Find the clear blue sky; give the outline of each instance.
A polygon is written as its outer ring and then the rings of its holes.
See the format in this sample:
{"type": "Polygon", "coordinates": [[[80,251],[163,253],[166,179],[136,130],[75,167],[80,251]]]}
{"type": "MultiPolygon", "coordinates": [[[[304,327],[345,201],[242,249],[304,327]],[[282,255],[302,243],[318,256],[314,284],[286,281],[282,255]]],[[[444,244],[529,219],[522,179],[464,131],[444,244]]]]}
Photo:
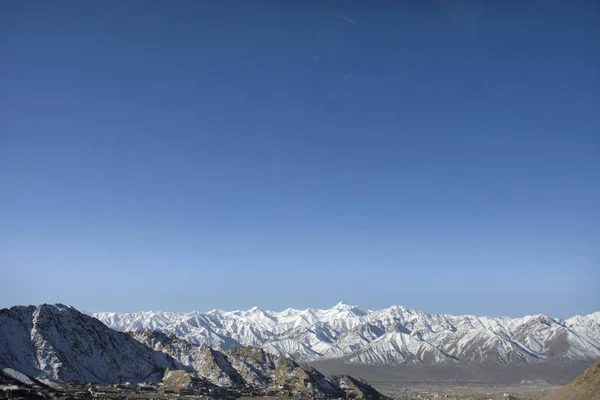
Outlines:
{"type": "Polygon", "coordinates": [[[600,3],[593,1],[518,1],[294,2],[242,1],[180,1],[1,1],[0,15],[0,306],[62,301],[88,311],[197,310],[249,308],[255,304],[267,309],[329,307],[340,301],[376,309],[398,304],[434,312],[517,316],[537,312],[562,317],[600,310],[600,51],[600,3]]]}

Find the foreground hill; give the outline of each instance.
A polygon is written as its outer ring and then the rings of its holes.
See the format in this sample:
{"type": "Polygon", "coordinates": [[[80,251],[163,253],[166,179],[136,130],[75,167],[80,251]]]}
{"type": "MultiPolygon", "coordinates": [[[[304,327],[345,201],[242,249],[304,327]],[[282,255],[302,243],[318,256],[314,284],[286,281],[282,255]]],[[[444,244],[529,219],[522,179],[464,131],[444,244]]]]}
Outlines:
{"type": "Polygon", "coordinates": [[[544,397],[542,400],[600,400],[600,360],[598,360],[581,375],[572,382],[564,387],[548,396],[544,397]]]}
{"type": "Polygon", "coordinates": [[[590,363],[600,357],[600,312],[586,316],[578,316],[565,320],[542,315],[527,316],[520,318],[498,318],[433,314],[397,306],[381,310],[367,310],[341,303],[328,310],[309,309],[305,310],[288,309],[281,312],[265,311],[255,307],[247,311],[221,311],[182,313],[154,312],[124,313],[98,313],[93,315],[116,330],[129,331],[157,330],[175,335],[193,344],[202,345],[219,350],[227,350],[237,346],[257,346],[272,354],[288,356],[297,361],[309,362],[330,359],[340,359],[347,362],[372,365],[444,365],[461,364],[508,365],[552,362],[567,363],[580,361],[590,363]]]}
{"type": "Polygon", "coordinates": [[[159,381],[165,368],[177,368],[178,364],[166,354],[152,350],[126,334],[112,330],[99,321],[84,314],[71,307],[60,304],[52,305],[30,306],[19,306],[0,310],[0,366],[13,368],[32,376],[62,381],[99,382],[147,381],[159,381]]]}

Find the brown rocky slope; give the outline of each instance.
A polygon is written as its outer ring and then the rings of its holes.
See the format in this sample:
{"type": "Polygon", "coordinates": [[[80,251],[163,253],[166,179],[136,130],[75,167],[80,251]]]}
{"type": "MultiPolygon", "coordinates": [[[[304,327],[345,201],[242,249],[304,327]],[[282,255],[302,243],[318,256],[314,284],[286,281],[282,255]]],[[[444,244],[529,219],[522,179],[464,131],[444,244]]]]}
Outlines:
{"type": "Polygon", "coordinates": [[[600,360],[598,360],[581,375],[567,385],[555,392],[543,398],[542,400],[600,400],[600,360]]]}

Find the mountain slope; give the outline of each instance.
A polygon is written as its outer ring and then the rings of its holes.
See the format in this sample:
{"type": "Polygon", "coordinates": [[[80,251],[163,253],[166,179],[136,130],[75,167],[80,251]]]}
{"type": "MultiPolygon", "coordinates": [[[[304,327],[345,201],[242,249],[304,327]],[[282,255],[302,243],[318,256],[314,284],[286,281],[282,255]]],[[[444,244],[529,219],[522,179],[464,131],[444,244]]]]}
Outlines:
{"type": "Polygon", "coordinates": [[[569,384],[548,396],[545,397],[541,400],[600,400],[600,360],[598,360],[581,375],[569,384]]]}
{"type": "Polygon", "coordinates": [[[179,366],[172,359],[163,353],[152,350],[123,333],[112,330],[96,319],[83,314],[71,307],[59,304],[24,307],[20,306],[0,310],[0,365],[13,368],[35,377],[66,381],[101,382],[139,381],[144,380],[157,381],[161,379],[163,370],[168,367],[173,368],[179,366]]]}
{"type": "Polygon", "coordinates": [[[433,314],[398,306],[372,311],[341,303],[328,310],[309,309],[305,310],[288,309],[281,312],[266,311],[256,307],[246,311],[220,311],[181,313],[147,312],[137,313],[98,313],[93,315],[112,328],[123,331],[156,330],[175,335],[193,344],[208,346],[220,350],[226,350],[239,346],[259,346],[271,354],[284,355],[300,361],[314,361],[328,359],[342,359],[352,362],[368,364],[445,364],[450,363],[511,364],[536,363],[551,361],[565,362],[578,361],[592,362],[600,356],[600,313],[563,320],[542,315],[528,316],[520,318],[497,318],[433,314]]]}

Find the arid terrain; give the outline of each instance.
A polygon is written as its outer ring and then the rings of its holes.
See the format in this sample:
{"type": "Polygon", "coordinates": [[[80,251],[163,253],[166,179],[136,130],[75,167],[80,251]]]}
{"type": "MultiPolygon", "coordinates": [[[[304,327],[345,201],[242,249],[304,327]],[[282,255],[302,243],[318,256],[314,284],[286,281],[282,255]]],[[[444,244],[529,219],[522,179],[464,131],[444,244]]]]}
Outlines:
{"type": "Polygon", "coordinates": [[[554,392],[570,382],[584,371],[590,365],[585,363],[506,366],[432,366],[426,367],[404,366],[369,366],[343,363],[331,360],[312,363],[315,367],[327,374],[338,373],[346,373],[366,380],[383,394],[395,399],[402,400],[443,398],[454,399],[472,399],[476,400],[501,399],[536,400],[554,392]]]}
{"type": "Polygon", "coordinates": [[[444,398],[449,399],[471,399],[475,400],[502,399],[535,400],[539,399],[561,387],[549,384],[531,385],[476,384],[466,383],[445,384],[427,383],[413,383],[411,384],[404,384],[384,386],[379,386],[378,389],[383,393],[391,398],[401,400],[424,399],[444,398]]]}
{"type": "Polygon", "coordinates": [[[543,400],[600,400],[600,360],[599,360],[589,368],[572,382],[553,393],[543,400]]]}

